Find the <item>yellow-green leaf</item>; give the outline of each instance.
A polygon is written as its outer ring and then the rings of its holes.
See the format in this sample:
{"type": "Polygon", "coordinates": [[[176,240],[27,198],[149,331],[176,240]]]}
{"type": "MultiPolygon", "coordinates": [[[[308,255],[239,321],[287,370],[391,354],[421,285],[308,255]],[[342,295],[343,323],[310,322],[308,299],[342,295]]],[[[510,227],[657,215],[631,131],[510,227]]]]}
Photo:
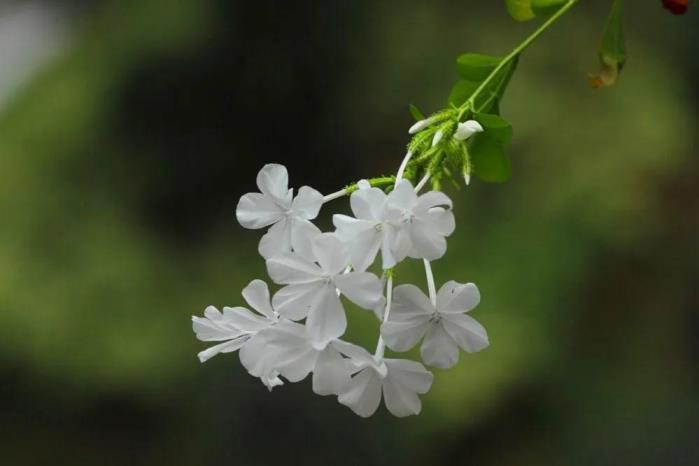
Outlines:
{"type": "Polygon", "coordinates": [[[527,21],[532,19],[536,16],[533,10],[532,5],[532,0],[506,0],[506,3],[508,11],[513,18],[518,21],[527,21]]]}
{"type": "Polygon", "coordinates": [[[590,77],[590,84],[593,88],[606,87],[614,85],[626,61],[626,50],[623,23],[623,0],[615,0],[605,26],[599,52],[600,66],[600,72],[590,77]]]}

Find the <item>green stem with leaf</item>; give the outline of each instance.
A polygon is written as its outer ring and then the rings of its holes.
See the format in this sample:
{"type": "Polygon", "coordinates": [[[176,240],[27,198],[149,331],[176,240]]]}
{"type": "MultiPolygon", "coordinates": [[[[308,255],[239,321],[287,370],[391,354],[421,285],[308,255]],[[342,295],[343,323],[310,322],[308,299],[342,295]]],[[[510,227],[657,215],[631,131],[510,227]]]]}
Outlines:
{"type": "Polygon", "coordinates": [[[576,4],[579,0],[570,0],[553,14],[536,30],[505,57],[500,62],[474,92],[468,100],[458,108],[459,112],[458,118],[459,120],[463,117],[464,113],[470,109],[475,109],[475,100],[507,65],[517,58],[525,50],[533,43],[548,29],[555,23],[576,4]]]}

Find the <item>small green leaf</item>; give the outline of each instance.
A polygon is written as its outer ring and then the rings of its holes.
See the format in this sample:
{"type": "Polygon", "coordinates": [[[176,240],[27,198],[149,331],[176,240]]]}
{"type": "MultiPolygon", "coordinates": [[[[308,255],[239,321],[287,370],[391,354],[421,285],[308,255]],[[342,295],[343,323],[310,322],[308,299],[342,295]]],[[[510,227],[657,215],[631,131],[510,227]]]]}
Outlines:
{"type": "Polygon", "coordinates": [[[497,115],[489,114],[476,114],[475,119],[483,126],[484,131],[474,136],[470,147],[470,155],[474,173],[482,180],[488,182],[504,182],[511,176],[511,162],[505,150],[510,143],[512,136],[512,127],[507,121],[497,115]]]}
{"type": "Polygon", "coordinates": [[[409,106],[409,110],[411,114],[416,121],[419,121],[425,119],[425,117],[423,113],[419,110],[417,106],[410,104],[409,106]]]}
{"type": "Polygon", "coordinates": [[[496,68],[502,59],[503,58],[473,53],[467,53],[457,57],[457,71],[462,78],[469,81],[484,81],[490,73],[496,68]]]}
{"type": "Polygon", "coordinates": [[[623,0],[615,0],[606,23],[599,51],[599,57],[601,70],[599,74],[591,76],[590,81],[590,85],[595,88],[612,86],[616,81],[626,61],[626,52],[625,39],[623,25],[623,0]]]}
{"type": "Polygon", "coordinates": [[[626,60],[626,55],[625,38],[623,24],[623,0],[615,0],[606,24],[601,44],[600,54],[606,57],[614,60],[623,66],[626,60]]]}
{"type": "Polygon", "coordinates": [[[535,14],[532,8],[531,0],[506,0],[506,3],[508,11],[513,18],[518,21],[527,21],[535,18],[535,14]]]}
{"type": "Polygon", "coordinates": [[[506,0],[506,5],[511,16],[518,21],[528,21],[533,19],[538,16],[544,16],[552,13],[559,9],[568,0],[506,0]]]}

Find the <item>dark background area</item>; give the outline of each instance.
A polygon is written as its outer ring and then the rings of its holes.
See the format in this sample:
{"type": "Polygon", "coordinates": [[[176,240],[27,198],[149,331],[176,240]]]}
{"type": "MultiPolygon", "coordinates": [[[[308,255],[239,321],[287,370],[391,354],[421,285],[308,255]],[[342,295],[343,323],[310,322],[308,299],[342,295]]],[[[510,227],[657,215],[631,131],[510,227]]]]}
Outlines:
{"type": "MultiPolygon", "coordinates": [[[[361,178],[393,173],[401,161],[411,119],[406,107],[412,102],[428,113],[441,108],[455,79],[454,58],[465,51],[505,54],[536,26],[512,22],[501,1],[336,1],[316,2],[163,0],[89,2],[2,2],[0,8],[0,183],[0,449],[5,465],[260,465],[275,464],[654,465],[699,463],[699,164],[696,144],[699,62],[697,7],[683,17],[672,17],[654,0],[627,2],[628,64],[616,88],[593,91],[586,86],[587,73],[596,71],[596,49],[609,2],[583,2],[525,54],[502,109],[514,126],[513,179],[500,186],[474,182],[468,190],[450,190],[458,223],[446,256],[434,265],[438,280],[475,281],[484,298],[474,315],[489,331],[492,346],[480,354],[464,355],[454,370],[437,372],[420,416],[397,420],[381,409],[372,419],[362,420],[331,398],[313,395],[309,380],[268,391],[244,372],[235,355],[222,355],[201,366],[195,355],[207,345],[195,340],[189,319],[209,305],[241,305],[240,289],[253,278],[267,278],[255,248],[259,232],[246,231],[234,221],[238,197],[254,188],[255,174],[265,162],[287,165],[293,186],[310,185],[327,194],[361,178]]],[[[376,339],[377,324],[359,313],[350,315],[351,339],[371,346],[376,339]]],[[[400,280],[424,286],[420,267],[406,266],[400,280]]],[[[332,211],[348,208],[338,200],[322,215],[325,226],[332,211]]]]}

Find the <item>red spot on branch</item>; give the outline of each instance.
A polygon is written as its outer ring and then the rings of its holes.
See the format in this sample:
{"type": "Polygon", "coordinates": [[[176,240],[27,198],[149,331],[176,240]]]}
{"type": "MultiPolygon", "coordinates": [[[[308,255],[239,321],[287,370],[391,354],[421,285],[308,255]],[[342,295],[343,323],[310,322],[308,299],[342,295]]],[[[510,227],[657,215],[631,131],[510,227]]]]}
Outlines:
{"type": "Polygon", "coordinates": [[[688,9],[688,4],[689,0],[662,0],[663,6],[671,12],[676,15],[681,15],[686,13],[688,9]]]}

